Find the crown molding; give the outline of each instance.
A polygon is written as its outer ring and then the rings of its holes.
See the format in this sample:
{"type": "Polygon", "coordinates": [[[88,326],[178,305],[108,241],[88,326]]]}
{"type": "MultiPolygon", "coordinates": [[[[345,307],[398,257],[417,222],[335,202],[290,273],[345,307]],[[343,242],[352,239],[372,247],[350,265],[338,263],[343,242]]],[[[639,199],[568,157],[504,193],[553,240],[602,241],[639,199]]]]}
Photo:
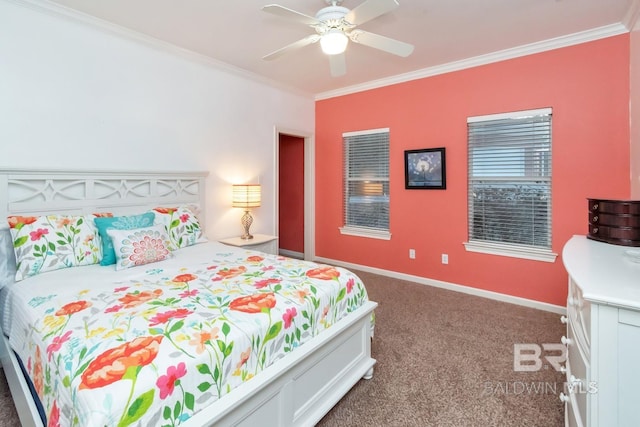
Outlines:
{"type": "Polygon", "coordinates": [[[239,77],[280,89],[299,96],[312,97],[312,93],[305,92],[246,70],[178,46],[104,20],[95,17],[90,15],[47,0],[4,0],[4,1],[55,17],[65,19],[74,23],[86,25],[101,32],[128,40],[162,52],[168,53],[199,64],[239,77]]]}
{"type": "Polygon", "coordinates": [[[640,18],[640,0],[632,0],[630,5],[622,21],[622,23],[629,31],[633,31],[635,26],[637,25],[640,18]]]}
{"type": "MultiPolygon", "coordinates": [[[[628,29],[623,23],[605,26],[581,32],[529,44],[491,53],[418,70],[411,72],[372,81],[335,90],[324,92],[316,95],[316,101],[355,93],[442,74],[453,72],[506,60],[543,52],[627,33],[628,29]]],[[[634,4],[638,4],[640,0],[634,0],[634,4]]]]}

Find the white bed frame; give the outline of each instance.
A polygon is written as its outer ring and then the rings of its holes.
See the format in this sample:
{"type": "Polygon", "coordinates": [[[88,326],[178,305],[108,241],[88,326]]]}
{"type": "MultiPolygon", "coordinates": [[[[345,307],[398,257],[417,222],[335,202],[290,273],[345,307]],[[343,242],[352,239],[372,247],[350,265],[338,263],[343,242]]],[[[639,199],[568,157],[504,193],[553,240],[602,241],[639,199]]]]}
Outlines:
{"type": "MultiPolygon", "coordinates": [[[[362,378],[372,379],[375,360],[371,356],[370,342],[372,336],[371,315],[377,304],[369,302],[270,367],[182,424],[189,427],[202,426],[252,426],[270,424],[281,426],[313,426],[362,378]]],[[[8,214],[21,215],[34,215],[52,213],[87,213],[109,211],[118,214],[136,213],[157,206],[171,206],[194,203],[199,205],[203,228],[205,223],[205,183],[208,172],[155,172],[30,170],[0,169],[0,232],[7,232],[5,219],[8,214]]],[[[10,349],[7,337],[0,330],[0,357],[22,426],[43,426],[14,352],[10,349]]]]}

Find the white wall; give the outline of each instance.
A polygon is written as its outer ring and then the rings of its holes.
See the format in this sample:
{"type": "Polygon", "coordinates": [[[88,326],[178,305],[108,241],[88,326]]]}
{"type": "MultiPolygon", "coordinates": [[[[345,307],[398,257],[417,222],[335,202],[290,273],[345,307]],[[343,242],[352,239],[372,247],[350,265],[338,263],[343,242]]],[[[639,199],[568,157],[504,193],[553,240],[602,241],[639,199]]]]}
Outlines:
{"type": "Polygon", "coordinates": [[[276,225],[275,211],[274,126],[296,129],[310,133],[314,131],[314,101],[312,97],[285,91],[184,55],[176,54],[159,44],[143,42],[67,16],[17,1],[0,0],[0,168],[55,168],[137,170],[209,170],[206,231],[211,239],[241,234],[240,210],[230,208],[231,183],[260,182],[263,186],[263,206],[254,210],[253,232],[274,233],[276,225]]]}

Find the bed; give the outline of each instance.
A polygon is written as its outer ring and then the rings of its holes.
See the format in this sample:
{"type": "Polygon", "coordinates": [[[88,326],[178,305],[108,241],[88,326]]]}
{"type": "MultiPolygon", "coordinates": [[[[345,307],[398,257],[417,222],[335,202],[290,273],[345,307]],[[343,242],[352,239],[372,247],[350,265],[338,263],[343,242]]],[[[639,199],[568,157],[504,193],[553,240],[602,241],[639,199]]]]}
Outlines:
{"type": "Polygon", "coordinates": [[[229,425],[247,426],[260,425],[298,426],[315,424],[362,378],[372,378],[374,362],[370,351],[375,303],[369,300],[361,280],[349,270],[224,245],[206,239],[204,230],[206,173],[187,173],[0,170],[0,214],[10,220],[0,227],[0,302],[1,318],[0,357],[23,426],[52,425],[182,425],[186,426],[229,425]],[[106,234],[115,256],[112,264],[100,265],[107,257],[106,234]],[[14,246],[18,260],[17,273],[14,260],[6,255],[14,246]],[[133,218],[141,223],[116,226],[133,218]],[[64,253],[73,244],[74,258],[64,253]]]}

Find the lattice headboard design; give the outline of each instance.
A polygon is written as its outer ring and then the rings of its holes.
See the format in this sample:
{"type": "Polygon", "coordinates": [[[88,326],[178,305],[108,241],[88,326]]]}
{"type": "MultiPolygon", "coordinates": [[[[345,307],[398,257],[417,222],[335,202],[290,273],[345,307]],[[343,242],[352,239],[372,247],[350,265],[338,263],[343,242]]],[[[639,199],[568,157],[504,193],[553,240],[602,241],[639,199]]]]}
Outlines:
{"type": "Polygon", "coordinates": [[[208,172],[93,171],[83,170],[72,171],[50,170],[18,170],[0,169],[0,227],[7,227],[4,219],[8,214],[29,215],[38,215],[54,213],[73,214],[86,214],[96,212],[113,212],[117,214],[139,213],[144,210],[158,206],[176,206],[180,204],[198,204],[200,208],[200,217],[204,220],[205,198],[205,182],[208,172]]]}

